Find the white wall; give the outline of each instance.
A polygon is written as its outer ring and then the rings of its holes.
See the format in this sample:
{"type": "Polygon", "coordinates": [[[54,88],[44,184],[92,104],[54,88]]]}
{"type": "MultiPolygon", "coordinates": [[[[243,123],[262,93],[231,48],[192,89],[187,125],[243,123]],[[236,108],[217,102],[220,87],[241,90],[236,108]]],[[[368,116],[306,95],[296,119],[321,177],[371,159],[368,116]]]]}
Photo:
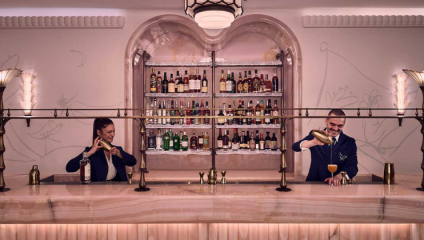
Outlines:
{"type": "MultiPolygon", "coordinates": [[[[107,107],[116,108],[124,106],[124,52],[130,37],[137,27],[147,20],[155,16],[169,13],[183,15],[183,11],[129,11],[108,9],[0,9],[0,16],[32,16],[85,15],[89,16],[106,15],[118,15],[125,16],[125,28],[118,29],[0,29],[0,68],[15,67],[26,69],[33,67],[37,69],[38,76],[35,81],[37,108],[70,108],[107,107]],[[8,61],[8,56],[19,55],[19,62],[15,56],[8,61]]],[[[269,10],[263,11],[246,9],[246,13],[258,13],[273,16],[288,25],[298,38],[302,52],[302,97],[302,107],[393,107],[393,81],[391,75],[399,72],[404,68],[420,70],[423,59],[424,48],[421,40],[424,36],[424,31],[419,28],[349,28],[302,28],[300,17],[304,14],[364,14],[362,9],[308,9],[293,11],[281,11],[269,10]]],[[[64,121],[50,120],[32,120],[31,127],[27,128],[24,121],[13,120],[7,123],[5,145],[6,173],[27,173],[33,164],[38,164],[43,173],[63,173],[67,161],[81,152],[82,148],[90,144],[92,120],[68,120],[64,121]]],[[[401,129],[397,125],[397,120],[348,120],[344,133],[356,138],[359,147],[358,154],[360,173],[374,173],[381,174],[385,161],[394,162],[397,173],[420,173],[421,154],[420,149],[422,138],[419,129],[419,123],[415,120],[405,120],[401,129]]],[[[5,107],[19,108],[20,94],[19,79],[14,79],[7,87],[5,94],[5,107]]],[[[422,97],[413,79],[408,79],[410,107],[421,107],[422,97]]],[[[323,127],[324,120],[304,120],[302,126],[304,136],[313,128],[323,127]]],[[[116,121],[117,134],[114,144],[124,145],[124,127],[123,120],[116,121]]],[[[409,14],[409,10],[383,9],[375,9],[376,14],[409,14]]],[[[310,164],[309,153],[303,154],[303,173],[307,173],[310,164]]],[[[103,114],[116,114],[112,110],[103,114]]],[[[326,115],[324,111],[315,115],[326,115]]]]}

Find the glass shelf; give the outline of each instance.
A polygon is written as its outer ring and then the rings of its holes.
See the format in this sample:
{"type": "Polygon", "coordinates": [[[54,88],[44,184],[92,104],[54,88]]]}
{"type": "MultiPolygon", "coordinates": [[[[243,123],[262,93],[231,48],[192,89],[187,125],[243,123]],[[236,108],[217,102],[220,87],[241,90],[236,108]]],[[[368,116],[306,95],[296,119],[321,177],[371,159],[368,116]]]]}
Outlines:
{"type": "Polygon", "coordinates": [[[221,128],[235,128],[252,129],[279,129],[282,127],[278,124],[273,124],[265,125],[267,124],[255,125],[237,125],[233,124],[231,125],[224,124],[226,125],[218,125],[214,126],[218,129],[221,128]]]}
{"type": "Polygon", "coordinates": [[[223,98],[240,97],[281,97],[282,95],[282,93],[215,93],[215,97],[218,98],[223,98]]]}
{"type": "Polygon", "coordinates": [[[277,150],[278,151],[262,150],[256,150],[252,151],[247,149],[241,149],[237,151],[234,151],[230,149],[227,151],[221,150],[217,150],[216,153],[218,155],[264,155],[262,154],[269,155],[280,155],[281,153],[281,151],[277,150]]]}
{"type": "Polygon", "coordinates": [[[167,98],[210,98],[211,96],[211,94],[207,93],[145,93],[145,96],[148,97],[167,98]]]}
{"type": "Polygon", "coordinates": [[[189,155],[211,155],[211,151],[209,150],[193,150],[189,149],[188,151],[167,151],[159,150],[161,151],[153,150],[147,150],[146,153],[148,155],[178,155],[182,156],[189,155]]]}
{"type": "Polygon", "coordinates": [[[282,66],[282,62],[280,61],[267,61],[265,62],[216,62],[215,66],[218,68],[221,67],[273,67],[282,66]]]}
{"type": "Polygon", "coordinates": [[[148,62],[144,65],[147,67],[210,67],[213,65],[210,63],[193,63],[175,62],[162,62],[158,63],[154,62],[148,62]]]}
{"type": "Polygon", "coordinates": [[[158,125],[152,124],[147,124],[146,127],[148,129],[166,128],[177,129],[211,129],[212,127],[212,125],[169,125],[171,124],[162,125],[156,124],[158,125]]]}

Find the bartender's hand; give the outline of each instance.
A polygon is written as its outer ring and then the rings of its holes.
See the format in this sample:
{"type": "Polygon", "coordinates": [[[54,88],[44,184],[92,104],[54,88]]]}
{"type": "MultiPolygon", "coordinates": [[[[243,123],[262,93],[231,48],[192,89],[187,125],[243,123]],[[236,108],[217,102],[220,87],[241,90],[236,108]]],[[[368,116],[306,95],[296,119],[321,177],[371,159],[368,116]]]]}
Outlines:
{"type": "Polygon", "coordinates": [[[330,178],[326,178],[325,181],[326,183],[327,181],[330,186],[332,182],[335,186],[340,186],[342,177],[341,178],[341,174],[336,175],[334,177],[334,182],[333,180],[330,176],[330,178]]]}
{"type": "MultiPolygon", "coordinates": [[[[304,148],[310,148],[317,145],[322,146],[325,144],[323,143],[314,137],[313,139],[308,141],[309,140],[306,140],[303,142],[301,147],[304,148]]],[[[320,128],[317,129],[320,130],[320,128]]]]}
{"type": "Polygon", "coordinates": [[[87,157],[89,157],[95,153],[100,149],[103,147],[101,146],[99,146],[99,141],[100,143],[101,139],[99,136],[94,140],[93,145],[92,147],[87,154],[87,157]]]}
{"type": "Polygon", "coordinates": [[[114,155],[115,155],[122,159],[122,156],[120,150],[115,147],[112,147],[110,151],[111,154],[114,155]]]}

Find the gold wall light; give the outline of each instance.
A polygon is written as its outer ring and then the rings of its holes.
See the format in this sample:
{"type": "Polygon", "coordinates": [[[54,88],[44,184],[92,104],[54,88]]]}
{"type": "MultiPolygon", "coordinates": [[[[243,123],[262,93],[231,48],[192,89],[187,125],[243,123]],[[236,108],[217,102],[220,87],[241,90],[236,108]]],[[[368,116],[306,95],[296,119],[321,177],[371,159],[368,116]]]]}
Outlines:
{"type": "Polygon", "coordinates": [[[404,119],[400,117],[404,116],[406,107],[409,105],[409,101],[407,99],[408,94],[406,90],[408,85],[407,81],[406,80],[408,76],[407,74],[402,72],[403,73],[399,73],[392,76],[395,81],[395,90],[394,94],[395,100],[394,104],[397,109],[397,115],[399,116],[398,121],[399,119],[399,126],[403,125],[402,124],[402,119],[404,119]]]}
{"type": "MultiPolygon", "coordinates": [[[[34,90],[36,86],[32,83],[36,77],[36,76],[30,73],[23,73],[21,76],[23,83],[21,83],[22,93],[21,93],[23,100],[24,101],[20,102],[22,108],[23,108],[25,116],[31,116],[33,108],[34,108],[35,104],[33,101],[35,96],[34,90]]],[[[30,120],[28,117],[27,122],[27,127],[31,126],[30,125],[30,120]]]]}

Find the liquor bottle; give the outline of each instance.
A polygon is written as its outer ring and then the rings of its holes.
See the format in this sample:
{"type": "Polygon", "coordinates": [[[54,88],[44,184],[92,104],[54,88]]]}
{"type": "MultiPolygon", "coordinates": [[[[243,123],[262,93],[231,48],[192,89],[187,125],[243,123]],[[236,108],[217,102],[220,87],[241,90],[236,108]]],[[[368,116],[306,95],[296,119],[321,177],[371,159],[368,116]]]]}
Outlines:
{"type": "Polygon", "coordinates": [[[246,143],[245,142],[246,138],[245,133],[245,131],[242,131],[242,133],[240,137],[240,149],[246,149],[247,147],[246,143]]]}
{"type": "Polygon", "coordinates": [[[252,124],[252,120],[251,115],[252,117],[252,111],[251,107],[252,101],[249,101],[247,107],[246,111],[246,115],[248,118],[246,120],[247,125],[251,125],[252,124]]]}
{"type": "Polygon", "coordinates": [[[161,130],[159,128],[158,130],[158,134],[156,136],[156,150],[162,150],[163,148],[163,138],[161,134],[161,130]]]}
{"type": "MultiPolygon", "coordinates": [[[[204,116],[205,112],[204,107],[203,100],[201,100],[200,109],[201,109],[200,112],[200,116],[204,116]]],[[[200,124],[203,125],[205,124],[205,120],[204,118],[200,118],[200,124]]]]}
{"type": "MultiPolygon", "coordinates": [[[[255,107],[255,116],[259,117],[260,115],[261,117],[261,106],[259,105],[259,101],[257,101],[257,105],[255,107]]],[[[256,118],[256,125],[260,125],[261,123],[261,118],[256,118]]]]}
{"type": "Polygon", "coordinates": [[[193,134],[191,138],[190,139],[190,149],[193,150],[197,150],[198,146],[198,140],[195,134],[195,130],[193,130],[193,134]]]}
{"type": "MultiPolygon", "coordinates": [[[[175,112],[174,106],[174,102],[175,101],[171,100],[171,108],[169,112],[170,112],[170,116],[173,117],[176,115],[175,112]]],[[[170,124],[173,125],[175,125],[176,120],[175,118],[171,118],[170,120],[170,124]]]]}
{"type": "MultiPolygon", "coordinates": [[[[158,115],[157,103],[157,99],[155,98],[154,97],[154,102],[153,113],[153,117],[157,117],[158,115]]],[[[158,123],[158,118],[154,118],[154,124],[157,125],[158,123]]]]}
{"type": "Polygon", "coordinates": [[[157,93],[161,93],[162,91],[162,77],[160,76],[161,72],[159,70],[156,78],[156,91],[157,93]]]}
{"type": "Polygon", "coordinates": [[[272,111],[271,104],[271,99],[268,99],[267,102],[265,112],[265,124],[269,125],[270,123],[271,125],[271,117],[270,119],[271,113],[271,109],[272,111]]]}
{"type": "Polygon", "coordinates": [[[170,137],[168,131],[169,130],[165,130],[165,134],[163,136],[163,150],[165,151],[169,151],[170,147],[170,137]]]}
{"type": "Polygon", "coordinates": [[[268,79],[268,74],[266,74],[265,77],[265,82],[264,80],[265,84],[265,92],[272,92],[273,87],[272,85],[272,81],[268,79]]]}
{"type": "Polygon", "coordinates": [[[259,150],[265,150],[265,143],[262,132],[260,135],[259,144],[259,150]]]}
{"type": "Polygon", "coordinates": [[[208,93],[208,81],[206,77],[206,70],[204,70],[202,82],[201,92],[204,93],[208,93]]]}
{"type": "MultiPolygon", "coordinates": [[[[191,116],[190,103],[188,100],[186,108],[186,115],[187,117],[191,116]]],[[[186,118],[186,125],[191,125],[191,118],[186,118]]]]}
{"type": "Polygon", "coordinates": [[[148,139],[148,150],[155,150],[156,148],[156,139],[152,130],[149,134],[148,139]]]}
{"type": "Polygon", "coordinates": [[[152,73],[150,77],[150,89],[151,93],[156,93],[156,89],[157,85],[156,78],[155,70],[153,67],[152,72],[152,73]]]}
{"type": "Polygon", "coordinates": [[[236,88],[237,90],[237,86],[234,76],[234,72],[232,72],[231,82],[232,80],[231,89],[232,91],[230,92],[235,93],[237,92],[236,88]]]}
{"type": "Polygon", "coordinates": [[[198,137],[198,149],[201,150],[203,149],[204,140],[203,136],[203,132],[200,132],[200,135],[198,137]]]}
{"type": "MultiPolygon", "coordinates": [[[[196,116],[196,112],[195,108],[196,110],[195,103],[193,100],[192,103],[191,116],[196,116]]],[[[193,118],[191,118],[191,124],[194,125],[195,123],[195,119],[193,118]]]]}
{"type": "Polygon", "coordinates": [[[239,79],[237,83],[237,93],[243,93],[243,85],[242,74],[243,73],[239,72],[239,79]]]}
{"type": "Polygon", "coordinates": [[[171,72],[170,77],[170,79],[168,83],[168,92],[171,93],[175,93],[175,83],[173,79],[173,75],[171,72]]]}
{"type": "Polygon", "coordinates": [[[184,84],[183,80],[179,75],[179,71],[177,71],[177,80],[178,78],[177,87],[177,92],[180,93],[184,93],[184,84]]]}
{"type": "Polygon", "coordinates": [[[197,69],[197,75],[195,84],[196,92],[196,93],[200,93],[201,92],[201,88],[202,78],[199,72],[199,69],[197,69]]]}
{"type": "Polygon", "coordinates": [[[91,166],[90,161],[87,156],[87,152],[83,152],[83,158],[84,159],[80,160],[80,183],[83,184],[87,184],[91,182],[91,166]]]}
{"type": "Polygon", "coordinates": [[[184,125],[185,123],[184,119],[185,113],[186,112],[182,109],[184,109],[184,105],[182,101],[180,101],[180,109],[179,113],[180,117],[179,122],[180,125],[184,125]]]}
{"type": "Polygon", "coordinates": [[[226,82],[224,76],[224,70],[221,71],[220,87],[220,93],[226,93],[226,82]]]}
{"type": "Polygon", "coordinates": [[[258,150],[259,150],[260,139],[259,136],[258,130],[256,130],[255,143],[255,149],[258,150]]]}
{"type": "Polygon", "coordinates": [[[188,135],[187,137],[186,133],[185,131],[181,139],[181,147],[182,151],[188,151],[188,135]]]}
{"type": "Polygon", "coordinates": [[[203,138],[203,150],[209,150],[209,137],[208,132],[205,132],[203,138]]]}
{"type": "MultiPolygon", "coordinates": [[[[159,101],[158,113],[157,116],[160,117],[162,116],[162,111],[161,102],[159,101]]],[[[163,119],[162,118],[158,118],[157,120],[159,125],[162,125],[162,121],[163,119]]]]}
{"type": "Polygon", "coordinates": [[[244,148],[249,149],[250,139],[250,135],[248,130],[247,133],[245,136],[245,141],[244,141],[246,145],[246,147],[244,148]]]}
{"type": "MultiPolygon", "coordinates": [[[[170,116],[170,109],[167,109],[165,111],[166,121],[165,119],[166,124],[170,125],[169,124],[171,123],[171,119],[169,118],[170,116]]],[[[170,108],[170,102],[168,99],[166,107],[167,106],[169,108],[170,108]]]]}
{"type": "Polygon", "coordinates": [[[187,74],[187,70],[185,70],[185,75],[183,80],[184,88],[184,93],[188,93],[190,92],[189,85],[189,79],[187,74]]]}
{"type": "Polygon", "coordinates": [[[251,72],[249,69],[248,74],[248,80],[247,78],[248,84],[248,93],[252,93],[253,91],[253,80],[251,76],[251,72]]]}
{"type": "MultiPolygon", "coordinates": [[[[177,75],[176,78],[174,80],[174,93],[178,93],[178,82],[179,80],[177,75]]],[[[171,76],[172,78],[172,73],[171,76]]]]}
{"type": "MultiPolygon", "coordinates": [[[[243,117],[243,112],[244,110],[242,105],[242,101],[240,99],[239,101],[239,106],[237,108],[237,115],[241,117],[242,115],[243,117]]],[[[243,119],[239,118],[238,121],[238,125],[243,125],[243,119]]]]}
{"type": "MultiPolygon", "coordinates": [[[[199,100],[196,100],[195,111],[195,115],[196,117],[200,117],[200,112],[199,108],[200,108],[198,101],[199,100]]],[[[200,123],[200,118],[195,118],[195,122],[194,120],[195,125],[199,125],[200,123]]]]}
{"type": "Polygon", "coordinates": [[[174,151],[180,151],[180,147],[181,143],[180,142],[180,138],[178,134],[176,133],[173,138],[173,147],[174,151]]]}
{"type": "Polygon", "coordinates": [[[232,141],[232,150],[234,151],[238,151],[240,147],[240,139],[238,135],[237,129],[234,129],[234,135],[232,141]]]}
{"type": "Polygon", "coordinates": [[[249,93],[249,85],[247,75],[247,71],[245,71],[245,74],[243,84],[243,93],[249,93]]]}
{"type": "Polygon", "coordinates": [[[218,125],[223,125],[225,124],[225,120],[222,108],[223,107],[219,106],[219,112],[218,117],[221,117],[219,118],[218,119],[218,125]]]}
{"type": "Polygon", "coordinates": [[[232,149],[232,139],[230,137],[230,131],[228,130],[226,130],[226,133],[228,137],[228,149],[232,149]]]}
{"type": "Polygon", "coordinates": [[[272,79],[272,92],[274,92],[274,93],[278,92],[278,82],[277,69],[274,69],[274,75],[272,79]]]}
{"type": "Polygon", "coordinates": [[[195,93],[195,89],[196,79],[193,73],[193,69],[190,69],[189,82],[189,92],[191,93],[195,93]]]}
{"type": "MultiPolygon", "coordinates": [[[[205,107],[206,109],[204,111],[204,115],[205,117],[209,117],[210,115],[210,110],[208,108],[208,101],[206,101],[206,107],[205,107]]],[[[210,123],[210,118],[205,118],[204,121],[205,124],[209,125],[210,123]]]]}
{"type": "Polygon", "coordinates": [[[168,84],[169,84],[167,79],[167,75],[165,71],[164,73],[164,77],[162,83],[162,93],[168,93],[168,84]]]}
{"type": "Polygon", "coordinates": [[[219,129],[219,134],[217,140],[217,146],[218,150],[223,149],[223,142],[222,131],[223,130],[219,129]]]}
{"type": "MultiPolygon", "coordinates": [[[[153,114],[152,110],[153,108],[153,99],[149,99],[151,100],[150,104],[150,108],[148,104],[146,107],[146,111],[145,113],[147,117],[152,116],[153,114]]],[[[152,118],[148,118],[146,119],[147,123],[147,124],[151,124],[153,123],[153,119],[152,118]]]]}
{"type": "MultiPolygon", "coordinates": [[[[223,103],[223,113],[225,117],[227,116],[226,105],[227,104],[223,103]]],[[[227,124],[227,118],[224,118],[224,124],[227,124]]]]}
{"type": "MultiPolygon", "coordinates": [[[[245,117],[246,115],[245,107],[244,102],[243,100],[241,104],[242,106],[242,116],[245,117]]],[[[242,118],[241,121],[242,121],[242,125],[247,125],[247,118],[242,118]]]]}
{"type": "Polygon", "coordinates": [[[265,150],[271,150],[271,139],[269,135],[269,132],[266,132],[265,143],[265,150]]]}
{"type": "Polygon", "coordinates": [[[229,109],[228,108],[227,114],[228,118],[227,119],[227,123],[228,125],[232,125],[233,123],[233,112],[231,108],[231,105],[228,105],[229,109]]]}
{"type": "Polygon", "coordinates": [[[174,137],[172,130],[173,129],[169,129],[168,133],[169,135],[169,150],[173,150],[173,135],[174,137]]]}
{"type": "Polygon", "coordinates": [[[253,79],[253,92],[255,93],[259,93],[260,91],[260,80],[257,73],[257,69],[255,69],[255,77],[253,79]]]}
{"type": "Polygon", "coordinates": [[[271,150],[273,151],[277,151],[277,139],[274,132],[273,134],[272,132],[273,135],[271,139],[271,150]]]}
{"type": "Polygon", "coordinates": [[[254,133],[252,131],[249,143],[249,149],[253,151],[256,150],[256,142],[254,137],[254,133]]]}
{"type": "Polygon", "coordinates": [[[261,74],[260,77],[260,91],[261,93],[265,92],[265,89],[266,87],[263,74],[261,74]]]}
{"type": "Polygon", "coordinates": [[[261,107],[260,114],[261,118],[262,116],[261,120],[261,124],[265,124],[265,117],[264,119],[265,113],[265,109],[264,104],[262,99],[260,102],[260,109],[261,107]]]}
{"type": "Polygon", "coordinates": [[[279,124],[279,118],[276,118],[279,116],[279,112],[277,104],[277,100],[274,100],[274,108],[272,114],[272,116],[276,117],[272,119],[272,123],[275,124],[279,124]]]}
{"type": "Polygon", "coordinates": [[[228,151],[229,147],[229,137],[226,132],[225,130],[224,133],[224,134],[222,142],[223,142],[223,149],[224,151],[228,151]]]}
{"type": "Polygon", "coordinates": [[[228,70],[228,72],[226,82],[226,93],[232,93],[232,83],[231,79],[230,70],[228,70]]]}

